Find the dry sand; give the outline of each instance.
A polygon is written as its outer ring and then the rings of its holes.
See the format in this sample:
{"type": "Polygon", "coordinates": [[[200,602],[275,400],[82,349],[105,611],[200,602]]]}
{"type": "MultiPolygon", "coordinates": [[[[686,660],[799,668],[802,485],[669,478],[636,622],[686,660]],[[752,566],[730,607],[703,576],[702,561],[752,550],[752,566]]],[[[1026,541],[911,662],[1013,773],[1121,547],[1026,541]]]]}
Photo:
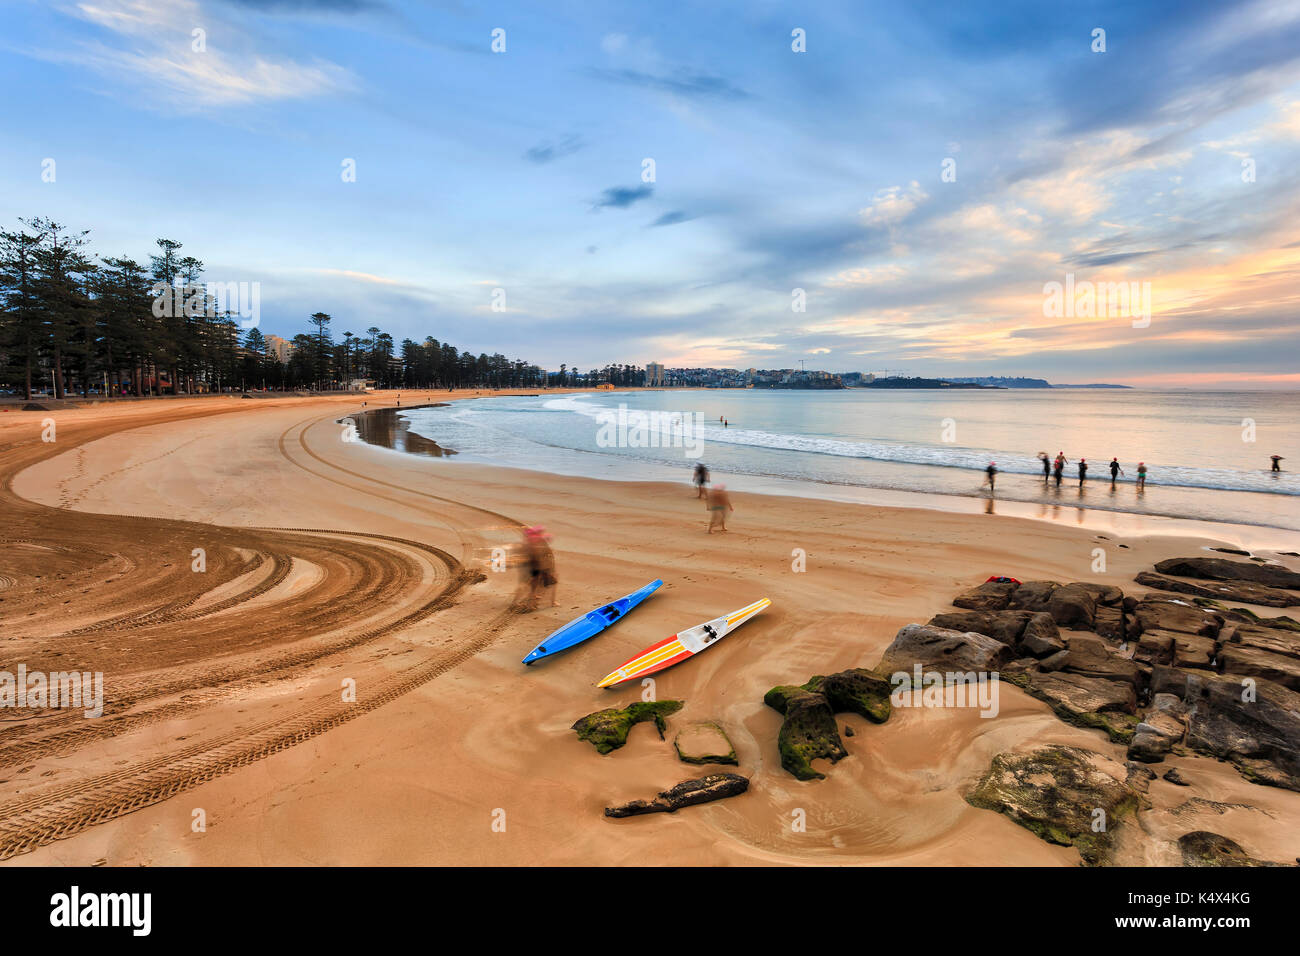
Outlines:
{"type": "MultiPolygon", "coordinates": [[[[360,406],[356,397],[243,400],[212,397],[0,414],[1,613],[5,618],[2,668],[103,670],[110,711],[96,721],[58,711],[7,722],[0,743],[0,844],[12,864],[979,864],[1078,865],[1076,850],[1049,845],[1000,815],[970,807],[961,794],[997,752],[1062,741],[1123,758],[1101,733],[1065,726],[1041,703],[1004,684],[996,719],[970,711],[899,711],[883,726],[841,714],[849,755],[821,781],[799,782],[780,768],[776,744],[781,718],[761,702],[770,686],[876,662],[900,626],[949,608],[952,596],[995,572],[1026,579],[1097,580],[1137,591],[1132,576],[1163,558],[1241,539],[1228,525],[1199,537],[1128,536],[1024,518],[879,507],[737,493],[728,535],[705,535],[706,512],[687,485],[603,482],[423,458],[344,441],[338,418],[360,406]],[[593,683],[644,645],[766,595],[773,606],[707,653],[657,676],[657,697],[686,700],[662,742],[650,723],[636,726],[624,748],[603,757],[568,728],[585,713],[639,699],[639,686],[599,691],[593,683]],[[706,770],[678,761],[672,735],[695,720],[724,726],[752,787],[744,796],[668,815],[608,821],[601,808],[652,794],[706,770]],[[554,536],[561,606],[523,615],[509,609],[517,574],[491,572],[492,549],[516,544],[521,523],[544,523],[554,536]],[[660,576],[666,585],[637,611],[600,638],[527,669],[519,659],[558,624],[660,576]],[[1097,546],[1107,549],[1108,573],[1090,573],[1097,546]],[[43,419],[55,419],[57,441],[41,442],[43,419]],[[793,549],[806,550],[806,572],[792,570],[793,549]],[[206,571],[192,571],[193,549],[204,549],[206,571]],[[802,810],[807,832],[791,827],[802,810]]],[[[1173,863],[1167,841],[1196,828],[1232,836],[1253,856],[1288,863],[1300,854],[1300,794],[1249,784],[1227,765],[1199,757],[1173,760],[1196,790],[1154,780],[1146,829],[1127,845],[1128,862],[1173,863]]],[[[403,394],[403,402],[472,398],[471,394],[403,394]]],[[[394,404],[393,394],[368,395],[370,406],[394,404]]]]}

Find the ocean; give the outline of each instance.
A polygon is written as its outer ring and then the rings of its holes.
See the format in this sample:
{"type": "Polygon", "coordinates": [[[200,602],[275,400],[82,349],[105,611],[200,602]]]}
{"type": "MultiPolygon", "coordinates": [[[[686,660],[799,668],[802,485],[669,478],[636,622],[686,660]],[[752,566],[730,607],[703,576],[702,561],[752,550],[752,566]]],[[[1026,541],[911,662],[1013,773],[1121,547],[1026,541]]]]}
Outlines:
{"type": "Polygon", "coordinates": [[[1001,501],[1068,509],[1212,520],[1300,531],[1300,393],[1059,389],[1055,390],[934,390],[894,391],[676,390],[482,398],[401,412],[408,430],[458,454],[439,460],[439,468],[479,462],[606,479],[689,481],[696,459],[735,489],[906,504],[902,492],[979,500],[987,512],[1001,501]],[[1062,450],[1069,461],[1061,487],[1043,481],[1039,451],[1053,457],[1062,450]],[[999,471],[995,496],[989,496],[983,471],[993,461],[999,471]],[[1116,456],[1125,472],[1112,488],[1107,464],[1116,456]],[[1149,467],[1145,492],[1134,484],[1139,460],[1149,467]],[[1081,456],[1090,464],[1086,482],[1079,488],[1076,463],[1081,456]],[[1284,455],[1283,472],[1269,472],[1271,454],[1284,455]],[[646,432],[634,426],[658,412],[646,432]]]}

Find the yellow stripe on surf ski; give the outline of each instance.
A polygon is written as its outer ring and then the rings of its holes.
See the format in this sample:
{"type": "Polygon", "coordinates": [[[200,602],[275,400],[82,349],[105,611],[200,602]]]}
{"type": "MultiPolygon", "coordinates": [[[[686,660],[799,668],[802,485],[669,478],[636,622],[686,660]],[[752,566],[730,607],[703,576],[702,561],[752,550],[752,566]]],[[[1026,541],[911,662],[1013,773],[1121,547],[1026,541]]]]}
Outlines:
{"type": "MultiPolygon", "coordinates": [[[[605,677],[596,686],[604,687],[633,678],[638,674],[678,655],[688,649],[679,640],[673,640],[630,661],[605,677]]],[[[735,627],[760,611],[770,606],[770,599],[764,598],[725,617],[727,631],[721,636],[725,636],[735,627]]]]}
{"type": "Polygon", "coordinates": [[[763,598],[748,607],[735,612],[726,618],[726,623],[729,629],[747,617],[764,609],[770,605],[770,599],[763,598]]]}
{"type": "Polygon", "coordinates": [[[679,640],[673,640],[656,649],[652,652],[635,659],[622,667],[615,673],[621,673],[631,676],[642,670],[682,653],[685,649],[679,640]]]}

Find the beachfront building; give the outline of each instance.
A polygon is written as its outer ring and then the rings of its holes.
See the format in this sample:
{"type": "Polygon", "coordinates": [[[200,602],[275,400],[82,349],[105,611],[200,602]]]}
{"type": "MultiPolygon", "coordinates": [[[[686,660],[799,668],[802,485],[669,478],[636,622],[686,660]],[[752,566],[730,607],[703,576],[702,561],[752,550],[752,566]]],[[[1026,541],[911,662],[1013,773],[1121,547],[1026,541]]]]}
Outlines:
{"type": "Polygon", "coordinates": [[[646,367],[646,378],[645,385],[652,388],[659,387],[664,387],[665,383],[664,366],[658,363],[649,363],[646,367]]]}
{"type": "Polygon", "coordinates": [[[272,357],[282,364],[287,364],[291,358],[294,348],[293,344],[287,340],[277,335],[265,335],[267,357],[272,357]]]}

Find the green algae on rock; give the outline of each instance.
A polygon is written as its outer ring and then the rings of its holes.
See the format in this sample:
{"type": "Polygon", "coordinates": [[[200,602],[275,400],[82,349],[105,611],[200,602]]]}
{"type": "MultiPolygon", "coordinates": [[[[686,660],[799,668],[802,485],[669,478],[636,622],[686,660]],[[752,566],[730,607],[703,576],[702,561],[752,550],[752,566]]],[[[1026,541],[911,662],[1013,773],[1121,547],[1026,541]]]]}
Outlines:
{"type": "Polygon", "coordinates": [[[870,669],[855,668],[827,676],[815,676],[803,685],[780,685],[769,690],[763,702],[785,716],[778,740],[782,767],[800,780],[823,779],[825,775],[812,768],[811,760],[822,758],[837,762],[848,754],[839,735],[834,714],[841,712],[856,713],[875,723],[883,723],[891,715],[890,684],[870,669]]]}
{"type": "Polygon", "coordinates": [[[679,711],[685,703],[676,699],[647,702],[636,702],[624,708],[611,708],[595,712],[581,718],[572,725],[579,738],[593,744],[599,753],[606,754],[623,746],[632,727],[643,721],[653,721],[662,741],[666,727],[664,718],[679,711]]]}
{"type": "Polygon", "coordinates": [[[673,743],[679,759],[684,762],[694,764],[717,764],[738,765],[738,760],[734,746],[721,726],[714,721],[702,721],[689,725],[677,734],[673,743]]]}
{"type": "Polygon", "coordinates": [[[1086,865],[1105,865],[1110,862],[1114,832],[1126,817],[1135,815],[1141,804],[1141,795],[1126,783],[1124,768],[1113,760],[1095,752],[1054,744],[1028,753],[1000,753],[993,758],[990,768],[965,798],[974,807],[1000,812],[1049,843],[1077,848],[1086,865]],[[1114,765],[1116,773],[1107,772],[1107,765],[1114,765]]]}

